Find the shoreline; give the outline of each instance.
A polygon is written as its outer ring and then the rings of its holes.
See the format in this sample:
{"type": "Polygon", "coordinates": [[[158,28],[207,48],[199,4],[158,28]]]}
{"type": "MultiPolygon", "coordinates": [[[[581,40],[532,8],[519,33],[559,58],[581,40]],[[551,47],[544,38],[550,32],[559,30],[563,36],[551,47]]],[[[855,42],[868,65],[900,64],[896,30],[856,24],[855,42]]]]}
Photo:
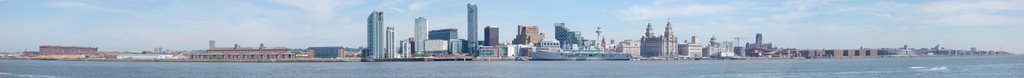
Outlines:
{"type": "MultiPolygon", "coordinates": [[[[42,59],[20,58],[0,58],[0,60],[42,60],[65,61],[83,61],[106,62],[283,62],[350,62],[423,62],[446,61],[538,61],[536,60],[526,60],[504,59],[494,59],[472,58],[445,58],[441,59],[427,58],[394,59],[377,59],[377,61],[369,61],[357,59],[311,59],[307,58],[293,59],[42,59]]],[[[958,55],[954,56],[891,56],[869,57],[840,58],[760,58],[738,59],[712,59],[696,60],[688,59],[684,60],[680,59],[674,60],[658,60],[642,59],[620,60],[621,61],[717,61],[740,60],[802,60],[825,59],[862,59],[885,58],[912,58],[935,57],[959,57],[982,56],[1014,56],[1012,55],[958,55]]],[[[593,60],[596,61],[605,61],[603,60],[593,60]]],[[[610,61],[617,61],[615,60],[607,60],[610,61]]]]}

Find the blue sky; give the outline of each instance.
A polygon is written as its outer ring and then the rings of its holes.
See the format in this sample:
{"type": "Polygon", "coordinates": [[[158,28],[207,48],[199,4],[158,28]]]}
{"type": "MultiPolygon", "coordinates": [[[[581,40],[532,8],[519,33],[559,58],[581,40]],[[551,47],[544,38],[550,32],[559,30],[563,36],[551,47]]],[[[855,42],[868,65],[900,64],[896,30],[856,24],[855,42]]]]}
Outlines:
{"type": "Polygon", "coordinates": [[[767,41],[782,47],[803,48],[858,48],[862,46],[867,48],[900,47],[904,44],[919,48],[930,47],[938,44],[953,49],[964,49],[975,47],[984,50],[1004,50],[1018,52],[1024,51],[1024,36],[1018,35],[1024,32],[1024,1],[1020,0],[787,0],[783,1],[769,0],[550,0],[488,0],[474,1],[452,0],[231,0],[0,0],[0,45],[0,51],[36,50],[39,45],[65,45],[98,47],[104,51],[132,51],[151,50],[158,47],[179,50],[192,50],[205,49],[207,40],[217,40],[222,47],[237,43],[244,46],[257,46],[260,42],[272,46],[284,46],[292,48],[302,48],[316,46],[365,46],[366,17],[373,10],[384,11],[385,25],[396,27],[398,39],[412,37],[413,22],[416,17],[426,17],[430,22],[431,29],[458,28],[461,38],[465,38],[466,3],[476,3],[480,7],[480,26],[500,26],[501,41],[508,42],[513,39],[516,25],[538,25],[549,38],[553,38],[553,22],[565,22],[569,28],[582,32],[589,40],[595,36],[596,27],[602,27],[608,39],[619,41],[628,39],[637,40],[643,34],[645,25],[652,21],[658,33],[664,32],[664,23],[671,19],[675,33],[680,39],[689,40],[689,36],[699,36],[703,44],[712,34],[722,40],[733,41],[734,36],[741,38],[741,42],[752,42],[755,33],[763,33],[767,41]]]}

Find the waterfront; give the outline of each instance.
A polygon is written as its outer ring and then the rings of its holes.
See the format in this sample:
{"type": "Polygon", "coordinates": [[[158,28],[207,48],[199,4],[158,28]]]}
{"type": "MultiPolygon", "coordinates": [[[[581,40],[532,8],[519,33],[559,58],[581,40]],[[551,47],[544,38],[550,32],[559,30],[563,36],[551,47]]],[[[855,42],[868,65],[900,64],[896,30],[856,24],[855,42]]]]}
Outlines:
{"type": "Polygon", "coordinates": [[[240,62],[112,62],[78,61],[20,60],[0,60],[0,78],[20,77],[33,78],[262,78],[306,78],[310,77],[321,78],[364,78],[397,77],[401,78],[416,77],[449,78],[536,78],[540,77],[551,78],[592,78],[655,77],[677,77],[718,78],[725,77],[758,78],[768,77],[773,78],[874,78],[878,77],[889,78],[1011,78],[1024,76],[1024,56],[1018,55],[1010,56],[964,56],[930,57],[886,58],[843,59],[799,59],[777,60],[712,60],[690,61],[459,61],[437,62],[306,62],[262,63],[240,62]]]}

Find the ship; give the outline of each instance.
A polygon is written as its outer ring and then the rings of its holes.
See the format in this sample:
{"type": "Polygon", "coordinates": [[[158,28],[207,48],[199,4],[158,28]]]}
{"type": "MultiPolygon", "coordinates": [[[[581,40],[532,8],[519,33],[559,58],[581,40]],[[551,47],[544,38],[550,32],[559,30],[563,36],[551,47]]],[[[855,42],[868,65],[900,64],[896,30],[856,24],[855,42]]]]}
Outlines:
{"type": "Polygon", "coordinates": [[[534,48],[535,52],[531,52],[530,60],[547,61],[577,61],[600,60],[629,60],[633,57],[627,53],[620,53],[606,52],[601,48],[594,46],[590,46],[590,48],[585,48],[579,49],[573,48],[569,48],[566,50],[561,49],[559,44],[557,41],[548,40],[542,41],[534,48]]]}
{"type": "Polygon", "coordinates": [[[627,53],[611,53],[599,51],[577,51],[571,52],[551,51],[540,51],[536,52],[532,52],[530,60],[549,61],[578,61],[599,60],[630,60],[632,57],[627,53]]]}

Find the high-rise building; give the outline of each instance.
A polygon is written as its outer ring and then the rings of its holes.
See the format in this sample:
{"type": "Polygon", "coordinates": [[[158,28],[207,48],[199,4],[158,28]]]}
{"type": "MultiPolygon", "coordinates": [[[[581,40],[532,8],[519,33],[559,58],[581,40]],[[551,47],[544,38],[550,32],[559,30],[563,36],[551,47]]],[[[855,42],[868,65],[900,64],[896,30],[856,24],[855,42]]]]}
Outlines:
{"type": "Polygon", "coordinates": [[[374,11],[368,16],[367,23],[367,45],[365,50],[362,54],[364,59],[379,59],[384,57],[383,53],[385,50],[385,41],[384,43],[385,35],[384,31],[385,32],[383,24],[383,12],[379,11],[374,11]]]}
{"type": "Polygon", "coordinates": [[[678,54],[677,46],[679,46],[677,40],[677,38],[672,31],[671,22],[666,23],[665,34],[662,36],[657,36],[654,34],[653,27],[650,22],[649,22],[647,26],[645,35],[642,37],[641,42],[641,56],[644,57],[673,57],[678,54]]]}
{"type": "Polygon", "coordinates": [[[428,36],[427,40],[436,39],[442,40],[459,39],[457,38],[458,36],[457,29],[451,28],[447,29],[444,29],[432,30],[428,32],[428,36]]]}
{"type": "Polygon", "coordinates": [[[387,33],[386,40],[388,40],[384,42],[386,42],[386,47],[385,58],[395,58],[395,56],[392,56],[397,54],[397,50],[394,43],[395,39],[394,34],[395,36],[394,27],[386,27],[386,35],[387,33]]]}
{"type": "Polygon", "coordinates": [[[484,41],[485,46],[495,46],[499,44],[499,30],[498,26],[487,26],[489,27],[485,27],[484,33],[485,37],[486,37],[484,41]]]}
{"type": "Polygon", "coordinates": [[[512,44],[516,44],[531,45],[535,44],[539,42],[544,39],[544,34],[542,33],[540,33],[539,28],[538,26],[529,26],[519,25],[517,28],[518,31],[516,37],[512,42],[512,44]]]}
{"type": "Polygon", "coordinates": [[[565,27],[565,23],[557,22],[555,24],[554,22],[555,30],[555,39],[558,40],[561,45],[560,44],[560,48],[564,49],[577,48],[586,47],[582,45],[583,40],[581,34],[577,31],[572,31],[569,29],[565,27]]]}
{"type": "MultiPolygon", "coordinates": [[[[427,41],[427,36],[428,32],[427,32],[429,28],[428,24],[429,24],[428,20],[423,17],[419,17],[415,19],[414,33],[415,41],[413,42],[424,42],[426,39],[427,41]]],[[[420,43],[422,44],[415,44],[411,46],[415,46],[414,50],[413,51],[417,53],[421,53],[423,51],[424,45],[424,44],[420,43]]]]}
{"type": "Polygon", "coordinates": [[[469,45],[467,47],[470,49],[466,52],[469,52],[471,56],[476,56],[479,54],[476,49],[478,48],[477,29],[477,20],[477,14],[478,12],[476,4],[470,3],[471,4],[467,4],[468,13],[467,14],[467,23],[468,21],[467,30],[468,36],[467,41],[469,45]]]}

